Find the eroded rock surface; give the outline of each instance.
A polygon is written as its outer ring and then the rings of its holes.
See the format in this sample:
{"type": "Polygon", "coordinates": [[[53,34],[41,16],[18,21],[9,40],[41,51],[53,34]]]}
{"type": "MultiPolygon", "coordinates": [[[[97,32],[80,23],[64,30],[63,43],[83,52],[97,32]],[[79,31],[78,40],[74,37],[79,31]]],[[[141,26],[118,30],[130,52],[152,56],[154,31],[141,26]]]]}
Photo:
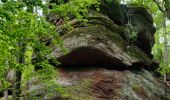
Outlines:
{"type": "Polygon", "coordinates": [[[170,100],[170,93],[165,90],[165,85],[161,82],[156,79],[151,73],[143,69],[139,71],[134,71],[126,70],[122,71],[114,70],[109,70],[101,68],[97,68],[97,69],[85,67],[84,68],[77,70],[71,71],[67,69],[64,69],[60,70],[60,77],[58,81],[58,82],[66,88],[69,94],[67,99],[70,100],[170,100]]]}
{"type": "Polygon", "coordinates": [[[133,100],[170,100],[170,92],[167,91],[164,83],[163,83],[156,78],[148,71],[146,69],[154,70],[159,64],[152,62],[151,50],[154,43],[154,37],[155,29],[153,25],[153,20],[150,14],[144,8],[138,7],[127,7],[128,11],[128,22],[124,23],[123,20],[126,21],[127,16],[121,15],[120,21],[116,22],[114,18],[119,18],[117,17],[111,17],[109,11],[114,11],[117,9],[110,9],[108,5],[104,1],[101,5],[101,11],[89,10],[89,13],[87,17],[89,19],[88,23],[85,23],[64,34],[62,37],[64,42],[64,46],[67,50],[67,53],[65,54],[58,48],[56,47],[52,54],[57,60],[61,62],[59,73],[60,78],[61,79],[57,80],[60,85],[64,86],[68,93],[68,100],[133,100]],[[130,36],[135,32],[136,36],[132,37],[130,36]],[[121,22],[121,25],[116,23],[121,22]]]}
{"type": "Polygon", "coordinates": [[[151,60],[149,59],[147,54],[143,51],[136,45],[135,44],[127,45],[128,40],[128,36],[127,35],[129,31],[126,27],[120,26],[117,25],[106,16],[100,13],[94,11],[90,11],[88,18],[90,19],[88,25],[84,27],[75,28],[74,30],[63,35],[64,45],[68,52],[65,56],[60,49],[56,48],[53,53],[53,55],[58,59],[56,60],[60,61],[63,66],[72,65],[94,65],[109,66],[115,68],[121,65],[126,68],[133,67],[132,65],[139,63],[140,63],[144,64],[140,67],[145,67],[150,65],[151,64],[151,60]]]}

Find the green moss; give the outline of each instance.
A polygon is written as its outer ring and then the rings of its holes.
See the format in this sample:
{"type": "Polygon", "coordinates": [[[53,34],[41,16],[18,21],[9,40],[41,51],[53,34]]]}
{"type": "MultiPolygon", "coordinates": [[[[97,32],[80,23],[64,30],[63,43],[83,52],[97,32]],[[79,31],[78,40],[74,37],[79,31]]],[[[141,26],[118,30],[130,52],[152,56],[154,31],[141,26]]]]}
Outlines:
{"type": "Polygon", "coordinates": [[[91,93],[90,89],[90,85],[91,85],[93,80],[92,80],[88,78],[82,80],[78,82],[75,82],[80,85],[72,85],[67,87],[66,89],[68,93],[66,94],[68,94],[67,98],[71,98],[71,100],[73,99],[74,100],[92,100],[92,98],[90,94],[91,93]]]}
{"type": "Polygon", "coordinates": [[[135,46],[130,46],[130,47],[126,49],[126,53],[132,57],[133,57],[141,61],[146,62],[151,62],[151,61],[145,53],[141,50],[135,46]]]}
{"type": "Polygon", "coordinates": [[[116,46],[117,44],[120,48],[124,49],[122,48],[125,48],[125,44],[126,44],[122,37],[117,33],[115,32],[113,32],[105,28],[104,26],[100,25],[95,25],[91,26],[80,28],[75,29],[69,33],[64,35],[63,38],[66,38],[74,36],[79,37],[79,36],[84,37],[86,37],[88,33],[89,34],[93,37],[92,38],[88,38],[90,43],[89,44],[93,45],[94,42],[90,42],[96,40],[95,42],[101,42],[107,44],[108,41],[111,41],[116,43],[116,46]]]}
{"type": "Polygon", "coordinates": [[[140,98],[145,99],[146,99],[147,96],[148,98],[147,93],[143,87],[141,87],[143,86],[137,83],[135,83],[132,87],[133,90],[140,98]]]}
{"type": "Polygon", "coordinates": [[[140,91],[140,90],[142,87],[138,84],[137,83],[133,85],[132,88],[134,91],[140,91]]]}
{"type": "Polygon", "coordinates": [[[92,11],[91,12],[87,18],[89,20],[88,23],[90,24],[97,25],[101,25],[108,29],[109,30],[113,32],[117,33],[121,36],[122,36],[123,39],[126,39],[128,35],[127,34],[127,29],[125,27],[121,26],[119,26],[112,21],[112,20],[107,17],[109,16],[106,16],[98,12],[92,11]]]}

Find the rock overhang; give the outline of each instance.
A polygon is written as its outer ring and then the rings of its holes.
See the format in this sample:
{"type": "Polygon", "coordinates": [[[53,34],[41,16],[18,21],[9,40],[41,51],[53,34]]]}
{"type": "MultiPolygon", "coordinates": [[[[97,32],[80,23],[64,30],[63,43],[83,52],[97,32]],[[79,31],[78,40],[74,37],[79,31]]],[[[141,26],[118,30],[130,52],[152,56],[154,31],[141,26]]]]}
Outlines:
{"type": "MultiPolygon", "coordinates": [[[[52,52],[52,54],[60,63],[61,61],[61,66],[64,65],[74,65],[78,66],[82,65],[87,66],[85,65],[92,66],[97,65],[108,66],[112,66],[113,68],[117,68],[114,66],[123,66],[122,68],[129,68],[135,67],[138,65],[146,67],[150,67],[152,63],[152,60],[148,57],[151,56],[151,49],[154,43],[154,35],[155,29],[153,25],[153,21],[152,16],[148,13],[146,9],[139,7],[128,7],[129,18],[130,18],[132,27],[133,26],[138,27],[137,36],[136,41],[131,44],[127,43],[129,42],[129,34],[130,34],[127,26],[125,25],[120,26],[115,23],[113,19],[112,21],[108,15],[109,13],[98,12],[93,10],[89,10],[89,14],[88,14],[87,18],[89,21],[82,27],[77,27],[75,28],[71,31],[66,33],[62,36],[64,45],[63,45],[68,51],[66,55],[60,52],[61,50],[57,48],[52,52]],[[145,21],[143,21],[139,19],[143,19],[145,21]]],[[[104,11],[108,9],[109,9],[107,5],[104,9],[104,11]]],[[[102,8],[101,11],[103,11],[102,8]]]]}

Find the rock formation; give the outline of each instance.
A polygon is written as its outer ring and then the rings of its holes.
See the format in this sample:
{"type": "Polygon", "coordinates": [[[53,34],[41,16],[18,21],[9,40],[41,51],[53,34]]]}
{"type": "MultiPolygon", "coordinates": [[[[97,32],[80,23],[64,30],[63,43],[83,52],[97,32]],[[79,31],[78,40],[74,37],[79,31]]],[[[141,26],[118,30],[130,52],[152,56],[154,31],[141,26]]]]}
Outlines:
{"type": "MultiPolygon", "coordinates": [[[[119,17],[111,17],[116,15],[110,15],[117,10],[113,8],[109,8],[108,4],[102,1],[100,8],[100,12],[90,9],[87,17],[88,23],[81,25],[66,33],[62,37],[64,42],[64,46],[67,50],[67,53],[65,55],[60,49],[56,47],[52,53],[55,58],[61,63],[59,70],[59,78],[58,83],[63,86],[67,90],[68,94],[67,100],[155,100],[170,100],[170,92],[167,91],[164,83],[154,76],[152,71],[159,66],[152,61],[151,49],[154,44],[154,37],[155,29],[153,25],[153,20],[151,15],[147,11],[147,10],[141,7],[127,7],[127,11],[128,15],[128,23],[123,23],[121,18],[126,18],[127,16],[116,19],[119,17]],[[121,24],[117,24],[117,22],[121,22],[121,24]],[[134,33],[137,36],[133,36],[134,33]]],[[[57,96],[52,99],[58,100],[57,96]]]]}
{"type": "MultiPolygon", "coordinates": [[[[136,7],[130,7],[128,8],[129,18],[130,24],[126,25],[127,24],[121,25],[122,26],[116,24],[113,19],[115,17],[112,17],[112,21],[109,16],[110,15],[104,15],[102,11],[103,11],[101,6],[101,13],[94,10],[89,10],[89,13],[87,17],[89,21],[86,25],[79,27],[74,28],[73,30],[69,32],[64,34],[62,37],[64,41],[64,46],[67,50],[68,53],[66,55],[62,53],[60,49],[56,48],[53,53],[53,57],[54,55],[58,61],[60,61],[62,66],[99,66],[97,65],[102,66],[107,68],[107,67],[115,69],[123,67],[124,68],[132,68],[138,66],[136,65],[140,65],[141,68],[148,67],[152,64],[152,60],[150,59],[152,46],[154,45],[154,35],[155,29],[153,26],[153,20],[151,16],[149,14],[144,8],[136,7]],[[130,37],[133,32],[137,36],[131,37],[130,37]],[[131,40],[133,39],[134,41],[131,40]]],[[[108,12],[110,11],[109,9],[108,12]]]]}

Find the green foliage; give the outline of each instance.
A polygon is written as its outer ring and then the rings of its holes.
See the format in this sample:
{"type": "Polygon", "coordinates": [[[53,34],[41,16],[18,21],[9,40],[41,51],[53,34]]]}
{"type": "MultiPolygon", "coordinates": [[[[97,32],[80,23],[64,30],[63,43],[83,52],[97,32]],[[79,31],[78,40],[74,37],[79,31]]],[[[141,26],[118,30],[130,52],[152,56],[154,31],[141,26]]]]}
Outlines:
{"type": "Polygon", "coordinates": [[[7,77],[8,72],[13,69],[22,73],[21,80],[21,86],[22,94],[20,94],[32,99],[37,98],[34,94],[39,93],[38,89],[34,91],[29,91],[27,87],[34,85],[32,82],[28,85],[28,81],[34,81],[31,79],[35,79],[38,84],[43,87],[43,94],[41,99],[45,98],[49,98],[55,94],[59,93],[59,95],[65,95],[63,88],[56,83],[57,78],[57,74],[53,66],[49,65],[48,59],[52,59],[54,57],[50,54],[53,48],[48,47],[44,41],[44,39],[50,41],[53,46],[57,46],[64,50],[62,47],[62,43],[61,39],[56,31],[56,28],[57,27],[46,21],[46,16],[38,16],[34,11],[36,7],[40,7],[44,12],[42,13],[47,13],[44,11],[48,11],[51,13],[57,13],[62,18],[63,18],[66,24],[72,17],[80,21],[88,21],[84,19],[88,12],[88,8],[92,6],[98,7],[99,2],[96,0],[73,0],[67,3],[60,2],[62,3],[53,6],[54,9],[48,9],[48,2],[43,5],[41,0],[14,0],[7,1],[7,0],[0,4],[0,92],[13,86],[13,82],[9,81],[7,77]],[[36,58],[36,61],[32,61],[32,57],[36,58]],[[34,69],[38,68],[38,70],[34,69]]]}
{"type": "Polygon", "coordinates": [[[28,13],[29,12],[33,12],[34,11],[34,7],[40,7],[45,9],[46,8],[45,5],[42,4],[42,0],[18,0],[18,1],[22,2],[26,5],[28,13]]]}
{"type": "Polygon", "coordinates": [[[92,6],[96,6],[94,7],[98,8],[99,2],[96,0],[72,0],[67,3],[59,5],[52,5],[54,6],[51,12],[54,12],[58,14],[62,17],[65,17],[63,18],[67,21],[68,19],[69,21],[71,17],[73,17],[80,21],[88,21],[86,20],[85,20],[85,16],[86,16],[88,12],[88,8],[92,6]]]}
{"type": "Polygon", "coordinates": [[[121,0],[106,0],[106,2],[110,5],[112,5],[113,1],[114,3],[119,5],[121,0]]]}
{"type": "MultiPolygon", "coordinates": [[[[165,63],[164,60],[164,55],[165,51],[164,47],[165,49],[164,42],[164,35],[161,27],[158,32],[160,33],[156,33],[155,36],[156,40],[156,44],[155,44],[153,49],[154,59],[155,59],[160,62],[160,66],[158,70],[162,75],[166,73],[169,73],[170,71],[170,56],[168,56],[168,63],[165,63]]],[[[170,55],[170,51],[168,48],[168,55],[170,55]]],[[[169,29],[168,27],[170,26],[166,27],[169,29]]],[[[166,42],[170,42],[170,41],[168,41],[166,42]]],[[[167,37],[169,37],[168,35],[167,37]]]]}
{"type": "Polygon", "coordinates": [[[137,42],[136,41],[138,30],[138,29],[136,26],[132,26],[131,24],[127,25],[128,31],[129,31],[128,34],[129,32],[128,37],[129,40],[127,41],[129,45],[135,43],[133,42],[137,42]]]}
{"type": "Polygon", "coordinates": [[[142,88],[143,87],[139,85],[141,84],[135,83],[134,83],[132,87],[132,88],[135,92],[139,92],[142,88]]]}
{"type": "Polygon", "coordinates": [[[54,77],[56,77],[54,68],[49,64],[47,59],[45,56],[53,57],[50,54],[50,53],[52,49],[47,46],[43,43],[41,39],[45,37],[51,39],[52,44],[54,42],[58,44],[55,44],[61,47],[62,43],[61,40],[55,30],[55,27],[45,20],[45,18],[41,16],[37,16],[37,15],[30,12],[28,12],[24,11],[23,7],[24,3],[20,2],[6,2],[0,5],[1,16],[0,17],[0,71],[1,88],[0,89],[1,91],[8,88],[12,83],[8,81],[7,77],[6,76],[9,70],[14,69],[18,71],[22,72],[22,78],[24,82],[28,81],[29,77],[34,77],[29,75],[31,75],[36,74],[42,82],[43,85],[50,81],[50,80],[54,80],[54,77]],[[32,56],[35,55],[40,59],[37,63],[33,65],[32,62],[32,56]],[[33,71],[35,66],[40,66],[43,68],[42,69],[35,72],[33,71]],[[24,59],[23,62],[19,61],[20,59],[24,59]]]}

